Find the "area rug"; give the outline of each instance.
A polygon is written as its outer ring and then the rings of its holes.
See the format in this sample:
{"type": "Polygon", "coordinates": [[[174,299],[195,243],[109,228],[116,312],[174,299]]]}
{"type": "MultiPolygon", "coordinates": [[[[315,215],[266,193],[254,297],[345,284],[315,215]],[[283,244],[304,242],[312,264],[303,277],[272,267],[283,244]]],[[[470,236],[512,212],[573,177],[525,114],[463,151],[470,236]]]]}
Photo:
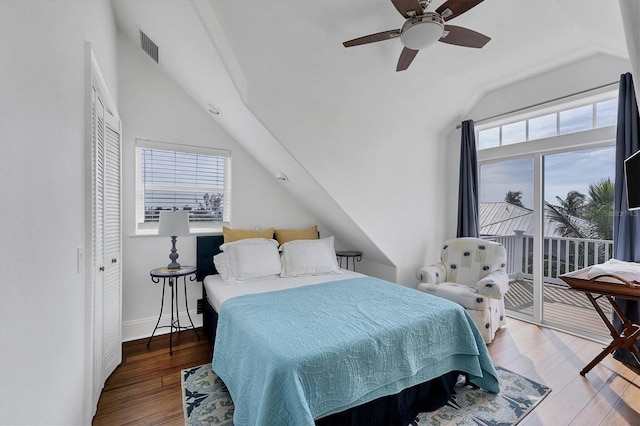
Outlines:
{"type": "MultiPolygon", "coordinates": [[[[501,390],[500,394],[491,394],[472,385],[457,386],[453,395],[446,405],[433,412],[420,414],[410,425],[414,426],[463,425],[517,425],[552,389],[500,367],[496,367],[500,378],[501,390]]],[[[233,425],[233,403],[226,387],[222,381],[212,370],[210,363],[182,371],[183,406],[186,426],[212,425],[233,425]]]]}

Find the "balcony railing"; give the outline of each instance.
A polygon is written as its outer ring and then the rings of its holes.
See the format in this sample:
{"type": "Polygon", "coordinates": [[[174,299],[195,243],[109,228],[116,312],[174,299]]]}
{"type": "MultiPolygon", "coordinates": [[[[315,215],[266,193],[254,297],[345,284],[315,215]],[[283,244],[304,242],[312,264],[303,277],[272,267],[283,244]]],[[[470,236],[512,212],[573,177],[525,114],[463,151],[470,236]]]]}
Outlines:
{"type": "MultiPolygon", "coordinates": [[[[587,336],[605,340],[610,338],[608,331],[598,316],[585,295],[570,289],[559,277],[560,275],[607,261],[613,256],[613,242],[609,240],[565,238],[561,237],[543,237],[543,322],[553,324],[587,336]]],[[[505,307],[510,311],[529,317],[533,316],[533,237],[516,230],[515,235],[482,237],[503,244],[507,251],[507,264],[506,269],[511,279],[510,290],[505,297],[505,307]]],[[[611,307],[603,301],[598,301],[604,312],[611,317],[611,307]]]]}
{"type": "MultiPolygon", "coordinates": [[[[613,257],[613,244],[612,240],[566,238],[562,237],[544,237],[543,244],[543,277],[545,283],[564,285],[563,281],[557,277],[563,274],[597,264],[603,263],[613,257]]],[[[515,235],[483,237],[503,244],[507,251],[507,272],[513,279],[533,279],[533,237],[525,234],[521,231],[516,231],[515,235]]]]}

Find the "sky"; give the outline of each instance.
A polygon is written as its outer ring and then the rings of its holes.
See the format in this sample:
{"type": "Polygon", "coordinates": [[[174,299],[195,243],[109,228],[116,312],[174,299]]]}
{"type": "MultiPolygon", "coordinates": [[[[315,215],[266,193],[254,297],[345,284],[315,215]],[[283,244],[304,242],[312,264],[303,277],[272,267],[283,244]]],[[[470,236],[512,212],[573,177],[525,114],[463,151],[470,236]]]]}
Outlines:
{"type": "MultiPolygon", "coordinates": [[[[556,195],[565,200],[568,191],[575,190],[588,195],[589,184],[609,177],[614,182],[615,172],[615,147],[607,147],[544,156],[544,199],[552,204],[557,204],[556,195]]],[[[528,208],[533,209],[533,158],[528,158],[481,165],[480,170],[480,202],[503,202],[507,191],[521,191],[523,205],[528,208]]]]}
{"type": "MultiPolygon", "coordinates": [[[[601,127],[615,125],[617,120],[617,97],[595,103],[556,112],[480,131],[478,135],[478,149],[515,143],[601,127]]],[[[558,205],[557,197],[565,199],[568,192],[574,190],[588,196],[589,185],[608,178],[613,182],[615,178],[615,147],[602,148],[583,150],[544,156],[544,200],[552,204],[558,205]]],[[[533,210],[533,158],[525,158],[480,166],[480,202],[495,202],[504,201],[507,192],[522,192],[522,205],[533,210]]]]}

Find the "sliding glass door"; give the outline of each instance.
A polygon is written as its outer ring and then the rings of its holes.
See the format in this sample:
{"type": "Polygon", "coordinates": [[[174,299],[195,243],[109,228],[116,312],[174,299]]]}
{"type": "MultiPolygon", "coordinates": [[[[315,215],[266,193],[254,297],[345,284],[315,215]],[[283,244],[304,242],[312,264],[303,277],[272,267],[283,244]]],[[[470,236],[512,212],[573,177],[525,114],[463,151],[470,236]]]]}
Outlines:
{"type": "Polygon", "coordinates": [[[511,315],[531,320],[536,318],[535,312],[539,310],[541,299],[534,290],[534,270],[533,266],[535,226],[536,222],[534,171],[535,162],[533,157],[522,158],[481,164],[479,169],[480,183],[480,201],[479,206],[480,234],[482,238],[487,238],[502,243],[507,250],[507,271],[511,279],[509,292],[504,305],[511,315]]]}
{"type": "Polygon", "coordinates": [[[615,92],[605,90],[583,98],[566,99],[566,104],[551,105],[477,126],[478,154],[480,181],[480,236],[504,243],[508,255],[507,270],[511,279],[505,302],[508,313],[517,317],[562,328],[583,335],[603,340],[610,336],[584,294],[571,292],[559,277],[565,273],[606,261],[612,256],[613,190],[617,101],[615,92]]]}
{"type": "MultiPolygon", "coordinates": [[[[613,256],[613,226],[614,170],[615,147],[577,150],[544,156],[544,234],[542,263],[544,306],[542,319],[544,323],[596,337],[606,337],[610,334],[583,293],[569,291],[559,275],[606,261],[613,256]]],[[[611,306],[604,300],[601,306],[610,317],[611,306]]]]}
{"type": "MultiPolygon", "coordinates": [[[[538,153],[520,158],[481,163],[479,168],[480,178],[480,198],[479,209],[481,237],[501,242],[508,251],[507,271],[511,279],[509,292],[505,298],[506,308],[512,316],[550,325],[598,339],[606,338],[609,334],[587,299],[583,294],[571,291],[559,276],[565,273],[603,262],[612,257],[613,185],[615,147],[569,150],[565,152],[545,154],[538,153]]],[[[611,311],[604,302],[602,308],[611,311]]]]}

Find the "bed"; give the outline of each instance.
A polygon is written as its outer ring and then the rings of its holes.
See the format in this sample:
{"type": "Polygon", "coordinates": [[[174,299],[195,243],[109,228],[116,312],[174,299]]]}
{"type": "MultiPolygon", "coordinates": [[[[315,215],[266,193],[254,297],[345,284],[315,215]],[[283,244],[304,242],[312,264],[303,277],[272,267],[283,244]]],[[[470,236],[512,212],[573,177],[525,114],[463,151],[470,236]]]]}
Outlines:
{"type": "Polygon", "coordinates": [[[234,421],[235,425],[272,424],[312,425],[317,424],[409,424],[419,412],[436,410],[447,402],[461,373],[471,382],[491,392],[500,392],[497,375],[479,331],[463,308],[446,300],[376,278],[345,270],[337,274],[285,277],[274,276],[232,284],[226,283],[217,272],[211,258],[220,252],[223,236],[199,236],[197,240],[197,274],[203,285],[205,331],[214,344],[212,368],[227,386],[234,402],[234,421]]]}

